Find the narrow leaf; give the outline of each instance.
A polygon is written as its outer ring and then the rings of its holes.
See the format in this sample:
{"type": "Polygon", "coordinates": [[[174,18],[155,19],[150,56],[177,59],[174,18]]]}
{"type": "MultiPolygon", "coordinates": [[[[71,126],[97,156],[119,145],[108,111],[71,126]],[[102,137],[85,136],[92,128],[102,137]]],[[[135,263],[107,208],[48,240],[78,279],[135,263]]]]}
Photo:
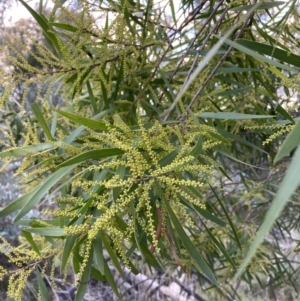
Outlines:
{"type": "Polygon", "coordinates": [[[33,110],[34,114],[43,130],[48,140],[52,141],[54,140],[51,133],[46,121],[44,117],[37,104],[35,103],[34,102],[31,106],[32,110],[33,110]]]}
{"type": "Polygon", "coordinates": [[[216,193],[212,186],[210,186],[213,192],[221,207],[228,221],[231,228],[233,234],[238,245],[240,249],[241,251],[242,249],[242,248],[240,240],[238,236],[237,231],[225,207],[220,199],[216,193]]]}
{"type": "Polygon", "coordinates": [[[53,144],[49,143],[40,143],[42,144],[32,145],[31,145],[24,147],[19,148],[11,149],[6,150],[0,153],[0,158],[11,157],[20,157],[25,156],[29,154],[34,154],[41,151],[50,150],[55,148],[57,147],[53,144]]]}
{"type": "Polygon", "coordinates": [[[97,113],[97,107],[96,100],[94,96],[93,90],[89,81],[88,79],[86,84],[88,89],[89,96],[92,106],[94,113],[97,113]]]}
{"type": "Polygon", "coordinates": [[[122,277],[125,278],[125,276],[121,266],[114,250],[113,249],[110,245],[103,231],[99,231],[101,232],[99,233],[102,241],[114,265],[117,269],[122,277]]]}
{"type": "Polygon", "coordinates": [[[297,67],[300,67],[300,56],[294,54],[285,50],[269,45],[253,41],[242,39],[238,39],[236,42],[239,44],[244,46],[248,48],[259,52],[287,63],[297,67]]]}
{"type": "Polygon", "coordinates": [[[300,183],[300,178],[299,174],[300,166],[300,147],[298,147],[294,155],[290,165],[287,171],[281,184],[274,200],[266,215],[264,220],[258,231],[254,240],[250,246],[250,248],[246,256],[238,270],[235,276],[235,279],[239,277],[248,265],[266,236],[268,234],[276,220],[287,203],[289,199],[296,189],[300,183]]]}
{"type": "Polygon", "coordinates": [[[195,267],[200,271],[198,272],[202,272],[216,285],[217,285],[217,281],[213,273],[205,261],[202,256],[196,248],[186,233],[181,224],[174,213],[169,204],[169,202],[164,199],[164,201],[168,214],[169,217],[181,240],[183,245],[185,246],[186,250],[190,255],[195,265],[195,267]]]}
{"type": "MultiPolygon", "coordinates": [[[[41,15],[40,15],[28,5],[25,1],[21,0],[20,1],[22,4],[30,13],[39,25],[43,30],[44,34],[49,42],[54,46],[54,48],[60,52],[60,44],[58,42],[59,37],[52,32],[50,27],[41,15]]],[[[61,42],[62,43],[61,45],[63,45],[63,43],[61,42]]]]}
{"type": "Polygon", "coordinates": [[[65,239],[64,246],[61,259],[61,264],[60,268],[61,272],[63,272],[66,266],[72,250],[75,244],[76,240],[76,236],[74,234],[73,236],[69,236],[65,239]]]}
{"type": "Polygon", "coordinates": [[[76,27],[72,25],[63,23],[53,22],[48,22],[49,25],[62,29],[73,32],[76,32],[80,30],[76,27]]]}
{"type": "Polygon", "coordinates": [[[278,162],[280,160],[284,157],[289,155],[292,150],[297,147],[300,143],[300,120],[299,120],[288,135],[279,149],[274,159],[274,162],[278,162]]]}
{"type": "Polygon", "coordinates": [[[242,120],[247,119],[255,119],[272,118],[277,116],[271,115],[258,115],[246,114],[238,113],[220,112],[215,113],[213,112],[204,112],[199,115],[199,117],[203,118],[222,119],[242,120]]]}
{"type": "Polygon", "coordinates": [[[219,49],[223,44],[227,38],[231,35],[234,30],[236,29],[237,25],[235,25],[227,31],[211,49],[205,56],[194,71],[186,82],[182,87],[174,100],[172,104],[164,113],[164,115],[166,115],[172,111],[185,93],[190,86],[200,73],[217,53],[219,49]]]}
{"type": "Polygon", "coordinates": [[[84,126],[102,131],[107,131],[108,129],[105,123],[102,123],[93,119],[79,116],[66,112],[59,110],[57,110],[58,113],[67,118],[75,122],[84,126]]]}
{"type": "Polygon", "coordinates": [[[277,104],[276,109],[276,111],[284,117],[289,120],[290,120],[294,125],[295,121],[291,115],[279,104],[277,104]]]}
{"type": "Polygon", "coordinates": [[[0,211],[0,218],[2,218],[11,214],[22,208],[32,197],[41,186],[41,184],[35,187],[27,193],[10,203],[0,211]]]}
{"type": "Polygon", "coordinates": [[[23,237],[27,240],[35,252],[40,256],[41,256],[41,254],[38,247],[37,246],[30,232],[26,231],[26,229],[23,229],[22,232],[23,237]]]}
{"type": "Polygon", "coordinates": [[[105,273],[105,268],[104,263],[105,259],[103,255],[102,241],[99,233],[97,233],[97,235],[93,243],[94,249],[94,260],[96,264],[97,269],[98,268],[102,275],[106,274],[105,273]]]}
{"type": "Polygon", "coordinates": [[[64,167],[59,170],[55,172],[50,176],[48,178],[37,190],[21,210],[15,218],[14,221],[18,221],[20,219],[32,209],[40,200],[50,189],[56,183],[73,169],[76,165],[71,165],[73,166],[64,167]]]}
{"type": "Polygon", "coordinates": [[[189,155],[194,156],[196,158],[201,154],[202,150],[203,140],[201,135],[200,134],[198,140],[196,144],[192,150],[189,155]]]}
{"type": "Polygon", "coordinates": [[[60,237],[65,235],[64,229],[60,228],[27,228],[23,230],[28,232],[38,234],[42,236],[59,237],[60,237]]]}
{"type": "Polygon", "coordinates": [[[206,223],[202,223],[202,224],[206,230],[208,234],[212,240],[213,242],[219,250],[224,256],[227,260],[232,266],[234,269],[235,271],[236,269],[236,268],[235,264],[225,248],[222,244],[222,243],[218,241],[218,240],[209,229],[205,224],[206,223]]]}
{"type": "Polygon", "coordinates": [[[116,148],[113,148],[109,149],[103,149],[88,151],[72,158],[64,162],[57,166],[57,168],[60,168],[75,164],[78,164],[87,160],[98,159],[106,157],[115,156],[124,154],[124,151],[121,150],[116,148]]]}
{"type": "Polygon", "coordinates": [[[38,284],[41,297],[41,300],[44,301],[48,301],[50,300],[50,296],[47,288],[43,279],[43,277],[39,270],[38,266],[36,269],[36,271],[38,280],[38,284]]]}
{"type": "MultiPolygon", "coordinates": [[[[261,1],[256,9],[257,10],[265,9],[269,9],[275,7],[277,7],[286,3],[283,1],[265,2],[261,1]]],[[[254,7],[254,5],[253,5],[240,5],[238,6],[229,8],[230,11],[250,11],[248,10],[254,7]]]]}
{"type": "Polygon", "coordinates": [[[106,278],[107,281],[115,294],[119,299],[121,298],[119,293],[118,288],[112,274],[110,269],[105,259],[104,262],[104,274],[106,278]]]}
{"type": "Polygon", "coordinates": [[[271,65],[271,66],[275,66],[281,68],[285,70],[297,72],[297,70],[296,69],[286,65],[280,63],[275,60],[271,59],[268,58],[246,47],[234,41],[228,39],[224,42],[231,46],[241,51],[242,52],[247,54],[253,57],[254,59],[262,61],[267,63],[271,65]]]}
{"type": "Polygon", "coordinates": [[[86,264],[79,283],[80,283],[78,289],[76,293],[76,297],[75,297],[74,301],[82,301],[84,297],[90,280],[90,276],[92,267],[93,251],[93,247],[92,246],[88,257],[86,262],[84,263],[86,264]]]}
{"type": "Polygon", "coordinates": [[[172,163],[178,154],[179,150],[177,149],[176,149],[161,159],[158,161],[160,162],[158,162],[161,167],[164,167],[172,163]]]}

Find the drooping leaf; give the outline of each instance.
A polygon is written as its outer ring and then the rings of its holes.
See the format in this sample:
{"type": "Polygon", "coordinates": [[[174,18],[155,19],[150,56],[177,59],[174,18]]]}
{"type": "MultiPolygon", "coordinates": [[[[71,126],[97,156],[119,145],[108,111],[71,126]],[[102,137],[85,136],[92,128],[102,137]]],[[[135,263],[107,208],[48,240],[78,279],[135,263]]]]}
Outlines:
{"type": "Polygon", "coordinates": [[[40,184],[28,192],[10,203],[2,209],[0,211],[0,218],[2,218],[11,214],[21,209],[25,204],[29,202],[29,201],[38,190],[41,186],[43,184],[40,184]]]}
{"type": "Polygon", "coordinates": [[[105,268],[104,263],[105,259],[103,254],[102,241],[101,236],[100,238],[100,233],[98,233],[95,238],[93,243],[94,249],[94,259],[96,266],[103,276],[105,273],[105,268]]]}
{"type": "Polygon", "coordinates": [[[255,51],[254,51],[250,48],[244,46],[234,41],[228,39],[224,42],[231,46],[241,51],[242,52],[247,54],[251,56],[255,59],[259,61],[262,61],[271,65],[271,66],[275,66],[285,70],[296,72],[296,69],[287,65],[285,65],[267,57],[262,55],[255,51]]]}
{"type": "Polygon", "coordinates": [[[244,114],[240,113],[222,112],[216,112],[218,113],[210,112],[200,113],[199,117],[203,118],[220,119],[240,120],[253,119],[257,119],[272,118],[276,117],[273,115],[260,115],[244,114]]]}
{"type": "Polygon", "coordinates": [[[290,132],[282,144],[277,153],[274,159],[274,161],[275,163],[282,159],[284,157],[289,155],[291,151],[297,147],[300,143],[300,121],[298,121],[294,127],[290,132]]]}
{"type": "Polygon", "coordinates": [[[107,131],[108,129],[106,125],[105,124],[98,121],[94,120],[93,119],[75,115],[65,111],[57,110],[58,113],[67,118],[75,122],[84,126],[102,131],[107,131]]]}
{"type": "Polygon", "coordinates": [[[61,264],[60,268],[61,272],[63,272],[67,264],[69,258],[71,254],[71,252],[75,244],[76,240],[76,236],[74,235],[72,236],[70,236],[66,237],[62,254],[61,260],[61,264]]]}
{"type": "Polygon", "coordinates": [[[6,150],[0,153],[0,158],[11,157],[21,157],[26,156],[30,154],[34,154],[41,151],[50,150],[51,150],[57,147],[53,144],[49,143],[41,143],[36,145],[31,145],[20,148],[21,147],[17,148],[6,150]]]}
{"type": "Polygon", "coordinates": [[[202,272],[210,279],[213,284],[217,285],[217,281],[213,273],[204,259],[200,253],[194,245],[189,237],[186,233],[178,219],[174,213],[168,202],[169,201],[164,200],[164,203],[166,207],[168,214],[169,217],[184,246],[185,246],[186,250],[190,255],[196,268],[201,272],[202,272]]]}
{"type": "Polygon", "coordinates": [[[299,67],[300,67],[300,56],[294,54],[285,50],[283,50],[274,46],[261,43],[254,41],[247,40],[243,39],[238,39],[236,42],[239,44],[244,46],[248,48],[259,52],[269,56],[277,59],[280,61],[285,62],[294,66],[299,67]]]}
{"type": "MultiPolygon", "coordinates": [[[[256,9],[260,10],[263,9],[269,9],[275,7],[281,6],[282,5],[286,3],[283,1],[265,2],[261,1],[256,9]]],[[[250,11],[248,10],[254,7],[254,5],[237,5],[239,6],[232,7],[228,10],[235,11],[250,11]]]]}
{"type": "Polygon", "coordinates": [[[110,257],[114,265],[115,266],[122,277],[125,278],[125,276],[119,261],[116,255],[114,250],[110,245],[105,235],[101,230],[99,234],[100,236],[104,246],[110,257]]]}
{"type": "Polygon", "coordinates": [[[82,301],[84,297],[89,284],[91,271],[92,267],[93,251],[93,247],[91,247],[88,258],[87,259],[85,262],[85,267],[83,271],[82,275],[80,279],[79,284],[74,301],[82,301]]]}
{"type": "Polygon", "coordinates": [[[73,165],[71,166],[63,167],[55,172],[44,182],[33,192],[36,192],[30,196],[32,196],[23,207],[15,218],[14,221],[18,221],[20,219],[34,207],[49,190],[51,187],[67,174],[77,165],[73,165]]]}
{"type": "Polygon", "coordinates": [[[60,168],[76,164],[89,160],[94,160],[102,158],[120,155],[124,154],[124,151],[121,150],[116,148],[112,148],[110,149],[102,149],[89,151],[85,152],[66,161],[57,166],[57,168],[60,168]]]}
{"type": "Polygon", "coordinates": [[[50,301],[50,295],[47,288],[42,275],[40,271],[38,266],[36,269],[36,272],[38,280],[38,284],[41,297],[41,300],[44,301],[50,301]]]}
{"type": "Polygon", "coordinates": [[[44,132],[46,136],[49,141],[53,141],[54,139],[52,135],[45,119],[37,104],[35,103],[31,105],[31,107],[38,121],[44,132]]]}
{"type": "Polygon", "coordinates": [[[27,232],[38,234],[42,236],[59,237],[66,235],[64,229],[60,228],[56,228],[52,227],[54,228],[27,228],[22,231],[29,231],[27,232]]]}
{"type": "Polygon", "coordinates": [[[22,234],[29,243],[35,252],[40,256],[41,256],[41,255],[40,251],[33,238],[30,232],[26,231],[26,229],[23,229],[22,232],[22,234]]]}
{"type": "Polygon", "coordinates": [[[285,174],[284,178],[279,187],[279,189],[274,200],[272,202],[271,206],[268,211],[263,222],[259,228],[256,235],[254,240],[251,244],[247,253],[235,276],[237,279],[244,271],[244,270],[248,265],[255,254],[257,250],[271,229],[274,223],[287,203],[289,199],[297,187],[300,183],[300,178],[299,174],[300,166],[300,147],[298,147],[294,155],[290,165],[288,169],[285,174]]]}

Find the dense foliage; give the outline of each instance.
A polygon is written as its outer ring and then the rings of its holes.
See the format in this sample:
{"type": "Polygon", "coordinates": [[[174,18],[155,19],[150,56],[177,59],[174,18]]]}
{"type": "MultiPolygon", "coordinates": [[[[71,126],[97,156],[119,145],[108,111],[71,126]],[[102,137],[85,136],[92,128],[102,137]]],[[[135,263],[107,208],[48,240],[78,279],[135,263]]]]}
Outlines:
{"type": "Polygon", "coordinates": [[[14,247],[3,237],[0,249],[17,268],[13,270],[0,269],[0,276],[9,275],[8,296],[20,301],[26,281],[31,274],[37,274],[40,300],[49,300],[48,289],[44,283],[45,275],[53,282],[56,267],[66,276],[71,266],[77,277],[76,301],[83,300],[91,275],[100,281],[107,281],[116,295],[120,296],[111,270],[113,266],[124,278],[124,267],[137,275],[140,270],[139,255],[149,267],[161,270],[179,267],[180,272],[197,275],[202,288],[214,287],[214,292],[222,298],[237,298],[240,283],[275,288],[286,282],[296,289],[297,270],[288,254],[283,253],[279,241],[298,232],[297,214],[299,197],[296,191],[300,181],[300,149],[293,153],[299,142],[298,108],[295,100],[299,89],[299,70],[300,66],[297,1],[271,1],[252,4],[245,1],[162,1],[54,1],[46,9],[41,1],[35,9],[27,1],[19,0],[34,17],[30,27],[16,27],[20,37],[16,39],[8,34],[2,36],[1,81],[2,150],[0,157],[3,162],[2,170],[16,158],[23,158],[16,172],[24,195],[0,210],[0,217],[15,214],[14,221],[23,227],[20,247],[14,247]],[[285,161],[270,171],[270,166],[293,152],[292,166],[285,172],[285,161]],[[42,207],[40,217],[29,218],[30,211],[42,207]],[[284,208],[291,196],[293,200],[284,208]]]}

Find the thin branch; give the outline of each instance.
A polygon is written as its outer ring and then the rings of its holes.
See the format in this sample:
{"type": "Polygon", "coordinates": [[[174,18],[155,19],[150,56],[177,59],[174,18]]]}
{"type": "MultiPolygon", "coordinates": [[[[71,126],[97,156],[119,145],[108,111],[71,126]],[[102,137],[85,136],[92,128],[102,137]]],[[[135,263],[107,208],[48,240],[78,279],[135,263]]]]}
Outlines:
{"type": "MultiPolygon", "coordinates": [[[[209,80],[214,76],[216,72],[219,67],[224,61],[230,53],[233,48],[231,45],[226,52],[221,58],[216,65],[209,75],[205,80],[196,93],[187,108],[188,109],[190,109],[193,104],[196,100],[197,98],[204,89],[209,80]]],[[[241,29],[237,35],[235,39],[235,40],[241,37],[244,32],[246,27],[248,26],[248,22],[251,22],[253,17],[254,13],[251,13],[245,21],[241,29]]]]}

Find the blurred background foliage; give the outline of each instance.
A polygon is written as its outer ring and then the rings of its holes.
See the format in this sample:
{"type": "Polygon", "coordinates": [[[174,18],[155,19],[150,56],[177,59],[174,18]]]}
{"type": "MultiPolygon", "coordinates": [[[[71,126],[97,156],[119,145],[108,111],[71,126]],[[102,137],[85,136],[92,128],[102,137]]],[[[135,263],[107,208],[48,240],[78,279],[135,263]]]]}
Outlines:
{"type": "MultiPolygon", "coordinates": [[[[161,288],[168,287],[170,291],[175,280],[180,278],[179,295],[187,294],[186,300],[266,300],[297,300],[299,289],[299,189],[293,191],[279,217],[274,222],[272,229],[257,250],[249,266],[237,280],[233,278],[265,218],[285,176],[299,140],[289,150],[289,156],[274,165],[274,159],[280,146],[299,118],[299,1],[268,1],[256,6],[257,1],[149,1],[54,1],[46,7],[42,0],[35,7],[33,2],[20,1],[32,13],[33,19],[22,19],[9,26],[1,26],[1,70],[3,77],[1,84],[1,105],[2,158],[6,165],[16,161],[16,156],[6,158],[7,151],[12,147],[20,147],[20,157],[29,160],[20,189],[25,193],[37,186],[40,181],[47,181],[62,162],[76,158],[76,151],[70,147],[84,148],[85,137],[91,140],[89,130],[95,117],[111,124],[116,113],[126,125],[133,128],[139,125],[139,117],[146,124],[156,121],[162,124],[184,124],[188,118],[194,120],[199,129],[208,126],[215,129],[210,141],[218,141],[216,145],[202,150],[201,164],[216,162],[221,165],[210,174],[205,186],[194,192],[205,206],[206,211],[196,210],[186,202],[185,210],[195,227],[191,228],[178,208],[173,209],[192,243],[192,248],[201,254],[218,281],[217,286],[205,272],[195,268],[195,260],[183,242],[185,237],[171,219],[167,219],[167,229],[173,229],[172,240],[164,238],[165,247],[158,253],[147,252],[151,247],[151,239],[144,231],[146,250],[137,245],[128,251],[132,263],[146,278],[136,278],[128,272],[122,281],[116,270],[118,261],[125,270],[124,261],[118,252],[112,258],[113,239],[102,250],[111,272],[95,270],[97,266],[94,261],[92,276],[104,282],[101,293],[89,287],[91,301],[106,293],[106,300],[115,298],[103,288],[107,282],[116,295],[116,282],[123,300],[138,300],[138,294],[146,290],[149,300],[168,300],[173,297],[161,288]],[[40,168],[47,159],[36,150],[33,157],[21,151],[28,146],[53,141],[69,143],[70,149],[59,148],[47,158],[54,158],[54,165],[27,178],[31,170],[40,168]],[[158,285],[147,289],[137,285],[147,279],[158,285]],[[214,46],[227,34],[227,39],[214,51],[214,46]],[[28,135],[30,127],[34,128],[36,137],[28,135]],[[173,240],[178,253],[169,250],[173,240]],[[151,274],[146,265],[155,267],[151,274]],[[182,280],[185,271],[190,278],[182,280]],[[159,271],[156,259],[163,269],[159,271]],[[257,115],[268,116],[261,119],[257,115]],[[74,135],[74,140],[66,140],[74,135]],[[206,62],[202,69],[197,68],[206,62]]],[[[80,188],[73,192],[71,185],[62,186],[63,180],[59,179],[50,188],[63,187],[47,200],[46,191],[32,202],[33,218],[54,224],[55,219],[38,213],[43,208],[57,208],[54,199],[60,196],[86,196],[80,188]]],[[[31,298],[36,298],[39,290],[42,300],[49,300],[48,291],[58,299],[57,291],[64,291],[64,298],[81,300],[87,285],[81,278],[75,295],[68,281],[65,289],[56,289],[43,269],[43,277],[47,287],[37,280],[38,286],[30,286],[31,298]]],[[[48,242],[55,250],[52,257],[59,271],[59,262],[68,242],[58,244],[56,236],[46,235],[48,242]]],[[[76,273],[80,270],[75,265],[82,265],[77,247],[85,244],[80,235],[69,250],[74,256],[72,264],[76,273]]],[[[48,228],[48,224],[28,222],[28,216],[24,215],[16,222],[30,229],[48,228]]],[[[21,209],[24,203],[16,201],[13,209],[3,202],[0,216],[4,217],[21,209]]],[[[39,279],[39,266],[45,256],[29,265],[37,269],[32,274],[39,279]]],[[[1,1],[1,14],[5,14],[13,2],[1,1]]],[[[75,172],[96,163],[88,158],[75,172]]],[[[59,228],[71,224],[70,219],[60,220],[59,228]]],[[[33,248],[37,247],[27,235],[27,244],[33,248]]],[[[174,145],[179,145],[178,138],[171,134],[174,145]]],[[[85,179],[92,180],[96,175],[90,172],[85,179]]],[[[160,225],[156,216],[155,225],[160,225]]]]}

